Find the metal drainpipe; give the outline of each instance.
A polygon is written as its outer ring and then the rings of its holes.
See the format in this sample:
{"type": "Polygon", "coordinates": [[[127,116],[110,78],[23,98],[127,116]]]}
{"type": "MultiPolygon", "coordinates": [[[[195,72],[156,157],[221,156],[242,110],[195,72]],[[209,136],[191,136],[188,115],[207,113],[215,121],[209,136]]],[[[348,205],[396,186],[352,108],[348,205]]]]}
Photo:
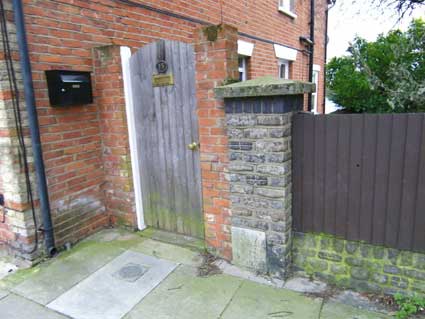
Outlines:
{"type": "Polygon", "coordinates": [[[324,75],[325,79],[324,88],[324,92],[322,104],[323,108],[323,113],[326,113],[326,95],[327,91],[326,84],[326,72],[327,68],[326,68],[328,52],[328,40],[329,20],[329,12],[335,5],[335,1],[333,1],[331,5],[328,6],[325,13],[325,46],[324,65],[324,75]]]}
{"type": "Polygon", "coordinates": [[[57,251],[55,245],[54,235],[49,202],[44,163],[43,159],[39,128],[35,99],[30,61],[28,51],[28,47],[26,35],[23,9],[21,0],[13,0],[13,6],[16,28],[17,38],[19,49],[20,61],[24,85],[25,102],[28,115],[35,169],[36,173],[38,190],[40,201],[41,214],[45,241],[45,247],[47,255],[51,257],[55,255],[57,251]]]}
{"type": "MultiPolygon", "coordinates": [[[[312,43],[310,46],[309,67],[309,82],[313,82],[313,73],[314,55],[315,35],[314,36],[315,28],[315,0],[310,0],[310,16],[311,20],[310,21],[310,39],[312,43]]],[[[309,93],[308,98],[308,111],[311,111],[312,107],[312,93],[309,93]]]]}

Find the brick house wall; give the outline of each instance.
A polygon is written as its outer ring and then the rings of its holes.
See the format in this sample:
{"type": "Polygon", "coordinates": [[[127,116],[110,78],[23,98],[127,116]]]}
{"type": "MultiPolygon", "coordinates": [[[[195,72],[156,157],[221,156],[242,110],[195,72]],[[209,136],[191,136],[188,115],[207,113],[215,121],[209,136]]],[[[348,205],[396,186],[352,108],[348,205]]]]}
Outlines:
{"type": "MultiPolygon", "coordinates": [[[[239,33],[238,38],[254,44],[254,52],[249,62],[249,76],[253,78],[268,74],[278,75],[278,62],[271,41],[299,49],[297,60],[291,64],[291,77],[298,80],[308,80],[308,55],[301,53],[305,48],[299,41],[299,35],[309,36],[310,0],[298,0],[296,8],[297,18],[293,19],[278,11],[278,1],[263,0],[255,1],[219,0],[191,1],[189,6],[185,0],[161,1],[133,1],[185,16],[200,21],[190,21],[135,6],[126,5],[116,0],[57,0],[23,0],[26,25],[47,178],[51,206],[58,246],[68,242],[74,242],[101,227],[114,223],[136,227],[134,199],[121,74],[117,52],[106,52],[99,48],[111,46],[129,46],[133,50],[161,38],[193,43],[197,41],[195,32],[202,24],[217,24],[224,23],[235,27],[239,33]],[[44,70],[65,69],[93,72],[95,104],[75,107],[53,108],[49,105],[44,70]],[[264,39],[257,40],[251,36],[264,39]]],[[[203,172],[211,166],[211,190],[218,192],[217,199],[210,205],[225,210],[229,202],[221,192],[227,188],[224,176],[226,158],[222,155],[220,162],[202,162],[203,172]]],[[[201,133],[201,142],[219,157],[226,141],[221,125],[213,125],[201,133]]],[[[328,0],[317,0],[316,32],[317,36],[315,62],[323,67],[324,38],[319,36],[324,29],[324,11],[328,0]]],[[[204,120],[200,109],[199,122],[208,121],[208,116],[225,117],[222,109],[214,109],[210,84],[206,84],[207,99],[202,100],[202,85],[198,84],[198,99],[201,110],[203,103],[211,108],[204,120]]],[[[219,215],[222,234],[210,240],[223,256],[229,256],[228,237],[224,215],[219,215]]],[[[222,81],[226,76],[236,77],[232,72],[217,75],[215,82],[222,81]]],[[[319,98],[323,87],[324,75],[321,71],[319,98]]],[[[11,231],[4,230],[2,237],[10,237],[11,231]]],[[[2,101],[7,101],[7,93],[3,93],[2,101]]],[[[9,11],[9,20],[14,19],[9,11]]],[[[10,11],[10,0],[6,2],[10,11]]]]}

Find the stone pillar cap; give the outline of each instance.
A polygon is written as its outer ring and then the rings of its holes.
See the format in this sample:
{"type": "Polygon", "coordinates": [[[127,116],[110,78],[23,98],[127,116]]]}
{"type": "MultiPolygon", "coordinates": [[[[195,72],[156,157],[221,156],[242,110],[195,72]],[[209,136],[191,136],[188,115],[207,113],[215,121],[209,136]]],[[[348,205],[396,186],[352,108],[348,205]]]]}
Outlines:
{"type": "Polygon", "coordinates": [[[288,80],[272,77],[274,76],[266,76],[254,79],[222,86],[215,88],[215,94],[217,98],[232,98],[247,97],[270,96],[298,95],[302,94],[315,92],[316,88],[314,83],[292,80],[288,80]]]}

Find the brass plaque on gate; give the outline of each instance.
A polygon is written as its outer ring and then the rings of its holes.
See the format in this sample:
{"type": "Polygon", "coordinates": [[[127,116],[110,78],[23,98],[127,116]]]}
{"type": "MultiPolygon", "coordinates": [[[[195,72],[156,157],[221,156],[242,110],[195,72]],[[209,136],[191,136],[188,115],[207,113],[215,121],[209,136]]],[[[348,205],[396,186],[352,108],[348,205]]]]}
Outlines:
{"type": "Polygon", "coordinates": [[[172,74],[157,74],[152,76],[152,83],[153,87],[157,87],[168,86],[174,85],[174,79],[172,74]]]}

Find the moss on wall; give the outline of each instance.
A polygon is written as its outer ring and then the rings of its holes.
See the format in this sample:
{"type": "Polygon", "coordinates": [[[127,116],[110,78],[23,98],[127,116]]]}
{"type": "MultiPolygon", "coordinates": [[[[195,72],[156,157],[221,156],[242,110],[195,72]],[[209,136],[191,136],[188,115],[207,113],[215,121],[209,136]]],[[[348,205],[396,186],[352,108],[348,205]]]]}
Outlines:
{"type": "Polygon", "coordinates": [[[295,233],[293,244],[293,266],[295,271],[300,272],[310,277],[321,279],[344,288],[350,288],[362,291],[370,291],[388,294],[394,294],[398,292],[408,294],[416,293],[425,295],[425,254],[398,250],[381,246],[376,246],[361,242],[343,240],[326,234],[311,234],[295,233]]]}

